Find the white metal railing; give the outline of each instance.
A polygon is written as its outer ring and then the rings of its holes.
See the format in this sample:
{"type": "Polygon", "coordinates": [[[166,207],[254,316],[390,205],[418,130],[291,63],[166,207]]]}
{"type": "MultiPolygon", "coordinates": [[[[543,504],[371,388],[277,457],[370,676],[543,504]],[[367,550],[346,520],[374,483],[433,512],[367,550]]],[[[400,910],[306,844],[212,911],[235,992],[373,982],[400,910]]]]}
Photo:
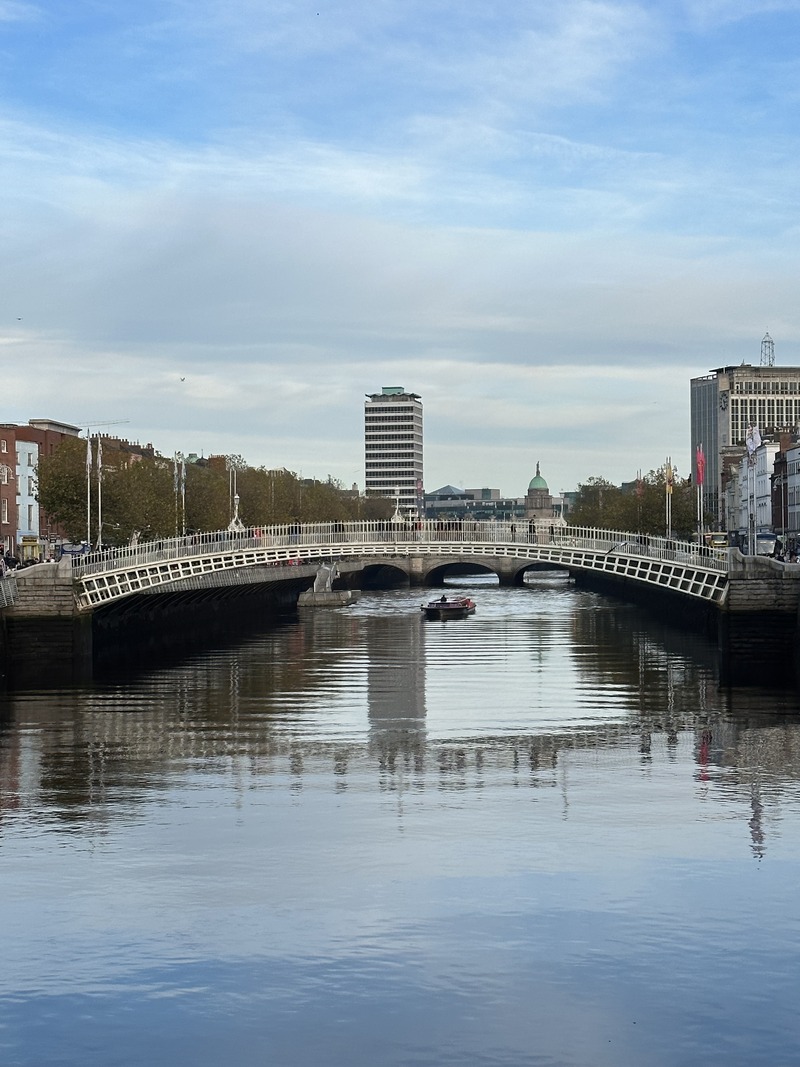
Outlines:
{"type": "Polygon", "coordinates": [[[355,556],[374,546],[377,554],[387,555],[391,545],[404,546],[400,553],[407,556],[412,543],[424,554],[435,554],[437,545],[448,545],[447,555],[452,554],[454,544],[461,544],[468,555],[535,556],[545,560],[571,549],[667,561],[725,573],[728,568],[729,549],[714,549],[689,542],[627,532],[523,522],[471,521],[396,521],[342,522],[290,524],[249,528],[240,533],[221,531],[194,534],[72,556],[73,573],[78,577],[200,556],[227,555],[249,549],[281,550],[280,557],[310,557],[309,549],[318,548],[347,557],[349,545],[355,556]]]}
{"type": "Polygon", "coordinates": [[[12,606],[18,599],[18,585],[15,577],[10,574],[0,578],[0,608],[12,606]]]}

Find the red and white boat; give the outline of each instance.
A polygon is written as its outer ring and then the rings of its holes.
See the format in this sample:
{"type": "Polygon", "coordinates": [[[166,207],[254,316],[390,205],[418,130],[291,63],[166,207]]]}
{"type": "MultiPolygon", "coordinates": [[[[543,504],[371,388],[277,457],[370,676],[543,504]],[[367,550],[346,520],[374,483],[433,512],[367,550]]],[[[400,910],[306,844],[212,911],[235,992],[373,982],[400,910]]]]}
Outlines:
{"type": "Polygon", "coordinates": [[[426,619],[458,619],[465,618],[476,611],[476,603],[470,597],[455,597],[449,598],[444,595],[440,598],[429,602],[421,606],[421,611],[426,619]]]}

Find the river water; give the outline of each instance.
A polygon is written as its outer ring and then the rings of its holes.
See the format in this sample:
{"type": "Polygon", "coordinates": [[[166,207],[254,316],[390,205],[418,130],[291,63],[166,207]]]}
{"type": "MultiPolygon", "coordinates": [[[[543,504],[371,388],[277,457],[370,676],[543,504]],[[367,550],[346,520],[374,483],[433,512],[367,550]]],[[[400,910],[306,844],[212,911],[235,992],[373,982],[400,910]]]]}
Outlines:
{"type": "Polygon", "coordinates": [[[477,615],[463,621],[423,622],[419,589],[367,594],[353,606],[290,617],[237,644],[206,650],[176,663],[86,686],[5,694],[0,725],[0,1063],[5,1067],[177,1065],[557,1067],[794,1064],[800,1059],[800,721],[796,694],[764,690],[719,691],[714,653],[701,637],[659,625],[636,608],[577,590],[560,575],[544,576],[515,591],[464,580],[478,601],[477,615]]]}

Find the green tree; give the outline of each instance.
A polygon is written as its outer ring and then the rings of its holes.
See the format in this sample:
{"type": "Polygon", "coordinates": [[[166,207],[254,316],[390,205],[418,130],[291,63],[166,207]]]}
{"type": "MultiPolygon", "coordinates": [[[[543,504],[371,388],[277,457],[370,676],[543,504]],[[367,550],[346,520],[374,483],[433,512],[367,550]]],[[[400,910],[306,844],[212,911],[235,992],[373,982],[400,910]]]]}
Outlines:
{"type": "Polygon", "coordinates": [[[77,438],[65,440],[50,456],[41,456],[37,470],[37,497],[42,508],[51,521],[62,530],[68,539],[78,542],[85,538],[87,526],[86,441],[77,438]]]}
{"type": "Polygon", "coordinates": [[[175,502],[172,463],[166,460],[144,458],[119,469],[106,469],[103,478],[103,540],[112,543],[127,543],[137,530],[144,540],[175,536],[175,502]]]}
{"type": "MultiPolygon", "coordinates": [[[[577,499],[569,517],[571,525],[595,527],[602,529],[636,532],[664,536],[666,532],[666,477],[663,469],[651,471],[642,478],[626,484],[626,488],[617,487],[602,478],[594,477],[579,485],[577,499]]],[[[696,527],[695,494],[689,479],[680,479],[674,471],[671,499],[673,536],[689,539],[696,527]]]]}
{"type": "Polygon", "coordinates": [[[570,513],[570,525],[593,527],[604,529],[618,529],[617,523],[621,517],[621,505],[622,491],[604,478],[598,477],[591,477],[584,483],[579,484],[576,501],[570,513]]]}
{"type": "MultiPolygon", "coordinates": [[[[231,470],[235,469],[240,519],[248,527],[299,522],[347,521],[363,518],[389,518],[394,507],[391,500],[379,498],[364,499],[347,491],[331,477],[324,480],[300,479],[292,471],[248,467],[240,456],[231,456],[226,470],[195,464],[185,465],[185,528],[206,531],[225,529],[231,520],[231,470]]],[[[176,494],[174,461],[161,457],[134,460],[106,451],[103,475],[103,539],[110,543],[126,543],[137,530],[142,540],[171,537],[183,527],[184,516],[180,512],[180,485],[176,494]]],[[[75,541],[86,537],[86,442],[78,439],[65,442],[52,456],[41,458],[38,474],[39,500],[46,513],[75,541]]],[[[92,538],[96,537],[97,498],[96,475],[93,471],[92,494],[92,538]]]]}

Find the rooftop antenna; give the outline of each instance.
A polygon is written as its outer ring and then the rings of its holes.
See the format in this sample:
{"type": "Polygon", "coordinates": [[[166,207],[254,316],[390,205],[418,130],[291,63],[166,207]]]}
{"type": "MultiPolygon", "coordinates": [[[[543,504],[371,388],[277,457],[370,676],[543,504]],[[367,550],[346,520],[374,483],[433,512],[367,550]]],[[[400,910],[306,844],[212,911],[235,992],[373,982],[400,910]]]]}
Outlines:
{"type": "Polygon", "coordinates": [[[760,362],[761,366],[765,366],[770,367],[774,366],[774,342],[767,331],[761,343],[761,357],[760,362]]]}

